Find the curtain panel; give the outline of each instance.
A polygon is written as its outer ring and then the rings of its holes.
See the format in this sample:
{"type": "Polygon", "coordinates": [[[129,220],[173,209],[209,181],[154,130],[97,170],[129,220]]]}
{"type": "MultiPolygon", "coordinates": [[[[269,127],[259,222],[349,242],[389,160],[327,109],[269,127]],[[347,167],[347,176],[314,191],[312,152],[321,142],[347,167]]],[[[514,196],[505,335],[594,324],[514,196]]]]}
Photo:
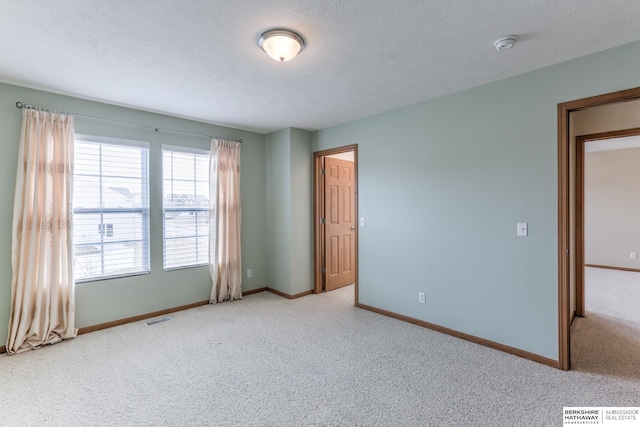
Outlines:
{"type": "Polygon", "coordinates": [[[241,211],[240,188],[240,162],[241,144],[235,141],[220,139],[212,139],[210,163],[210,198],[209,233],[209,265],[212,282],[212,288],[210,300],[210,304],[242,298],[241,287],[242,276],[241,253],[241,211]]]}
{"type": "Polygon", "coordinates": [[[8,353],[14,354],[76,336],[77,331],[74,327],[75,315],[75,291],[73,262],[72,217],[74,138],[74,120],[72,116],[33,109],[24,109],[18,160],[13,214],[11,308],[8,338],[6,348],[8,353]]]}

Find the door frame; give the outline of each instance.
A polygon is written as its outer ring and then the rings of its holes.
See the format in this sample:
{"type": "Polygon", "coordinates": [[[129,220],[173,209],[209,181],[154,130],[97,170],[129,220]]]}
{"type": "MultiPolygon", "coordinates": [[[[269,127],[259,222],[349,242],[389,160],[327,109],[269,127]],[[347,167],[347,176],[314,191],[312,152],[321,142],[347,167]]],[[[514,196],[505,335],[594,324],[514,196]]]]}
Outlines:
{"type": "MultiPolygon", "coordinates": [[[[570,328],[572,314],[570,308],[571,303],[570,296],[570,251],[571,243],[579,244],[574,234],[574,242],[570,241],[571,221],[578,218],[571,218],[570,207],[570,197],[572,190],[577,199],[577,176],[574,176],[574,188],[571,188],[571,167],[570,163],[572,146],[569,133],[570,125],[570,113],[592,107],[640,99],[640,87],[581,99],[558,104],[557,109],[558,135],[558,290],[558,352],[558,368],[564,370],[570,370],[570,328]]],[[[577,255],[574,260],[576,273],[579,269],[577,255]]],[[[577,143],[572,149],[577,150],[577,143]]],[[[575,221],[573,226],[577,228],[575,221]]],[[[577,174],[576,169],[572,172],[577,174]]]]}
{"type": "Polygon", "coordinates": [[[584,208],[585,174],[585,143],[592,141],[610,140],[624,137],[640,135],[640,128],[632,128],[623,130],[576,136],[576,235],[576,295],[576,317],[585,317],[585,298],[584,275],[585,262],[584,258],[585,250],[584,208]]]}
{"type": "Polygon", "coordinates": [[[354,247],[355,253],[355,258],[354,262],[355,274],[354,286],[355,290],[355,305],[358,306],[358,252],[359,254],[358,243],[359,230],[358,221],[358,144],[345,146],[319,151],[313,153],[313,241],[314,289],[314,293],[318,294],[323,292],[323,280],[322,265],[324,246],[324,227],[321,223],[322,213],[324,206],[324,192],[322,186],[321,170],[323,157],[352,151],[354,154],[354,214],[356,222],[354,247]]]}

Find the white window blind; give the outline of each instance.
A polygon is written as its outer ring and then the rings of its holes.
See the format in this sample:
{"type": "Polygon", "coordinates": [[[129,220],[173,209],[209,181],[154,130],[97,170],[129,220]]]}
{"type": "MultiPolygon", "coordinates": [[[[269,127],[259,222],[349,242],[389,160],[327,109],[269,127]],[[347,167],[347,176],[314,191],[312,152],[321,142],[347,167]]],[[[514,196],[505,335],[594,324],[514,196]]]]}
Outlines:
{"type": "Polygon", "coordinates": [[[163,269],[174,269],[208,264],[209,236],[209,152],[182,147],[168,146],[164,145],[163,151],[163,269]]]}
{"type": "Polygon", "coordinates": [[[148,190],[148,145],[140,142],[115,140],[95,137],[77,137],[75,144],[74,189],[73,201],[74,207],[74,238],[75,272],[77,282],[145,273],[149,273],[149,213],[148,190]]]}

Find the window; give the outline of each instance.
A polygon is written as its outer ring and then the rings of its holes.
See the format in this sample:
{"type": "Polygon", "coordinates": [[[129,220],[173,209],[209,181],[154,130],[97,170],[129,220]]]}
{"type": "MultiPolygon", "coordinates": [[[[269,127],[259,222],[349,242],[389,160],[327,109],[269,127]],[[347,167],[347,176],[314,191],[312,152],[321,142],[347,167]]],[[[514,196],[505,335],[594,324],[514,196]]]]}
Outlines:
{"type": "Polygon", "coordinates": [[[209,241],[209,152],[181,147],[163,146],[163,263],[164,269],[170,269],[202,265],[208,264],[209,241]]]}
{"type": "Polygon", "coordinates": [[[105,234],[105,225],[106,227],[106,233],[107,237],[113,237],[113,224],[101,224],[103,223],[97,225],[99,225],[99,230],[100,234],[105,234]]]}
{"type": "Polygon", "coordinates": [[[145,273],[149,273],[149,214],[148,191],[148,145],[144,143],[93,137],[77,137],[75,143],[74,188],[73,202],[74,210],[74,241],[75,273],[77,282],[145,273]]]}

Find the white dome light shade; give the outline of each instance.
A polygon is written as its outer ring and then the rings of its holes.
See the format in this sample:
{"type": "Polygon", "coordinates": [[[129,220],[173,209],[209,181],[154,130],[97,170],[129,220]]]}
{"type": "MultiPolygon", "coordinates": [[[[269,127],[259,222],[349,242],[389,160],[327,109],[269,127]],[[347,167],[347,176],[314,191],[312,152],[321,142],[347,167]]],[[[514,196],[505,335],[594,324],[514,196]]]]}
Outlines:
{"type": "Polygon", "coordinates": [[[288,61],[294,58],[305,47],[305,43],[302,37],[297,33],[289,30],[281,29],[274,29],[264,32],[261,36],[259,42],[260,47],[272,58],[277,61],[282,62],[288,61]]]}

